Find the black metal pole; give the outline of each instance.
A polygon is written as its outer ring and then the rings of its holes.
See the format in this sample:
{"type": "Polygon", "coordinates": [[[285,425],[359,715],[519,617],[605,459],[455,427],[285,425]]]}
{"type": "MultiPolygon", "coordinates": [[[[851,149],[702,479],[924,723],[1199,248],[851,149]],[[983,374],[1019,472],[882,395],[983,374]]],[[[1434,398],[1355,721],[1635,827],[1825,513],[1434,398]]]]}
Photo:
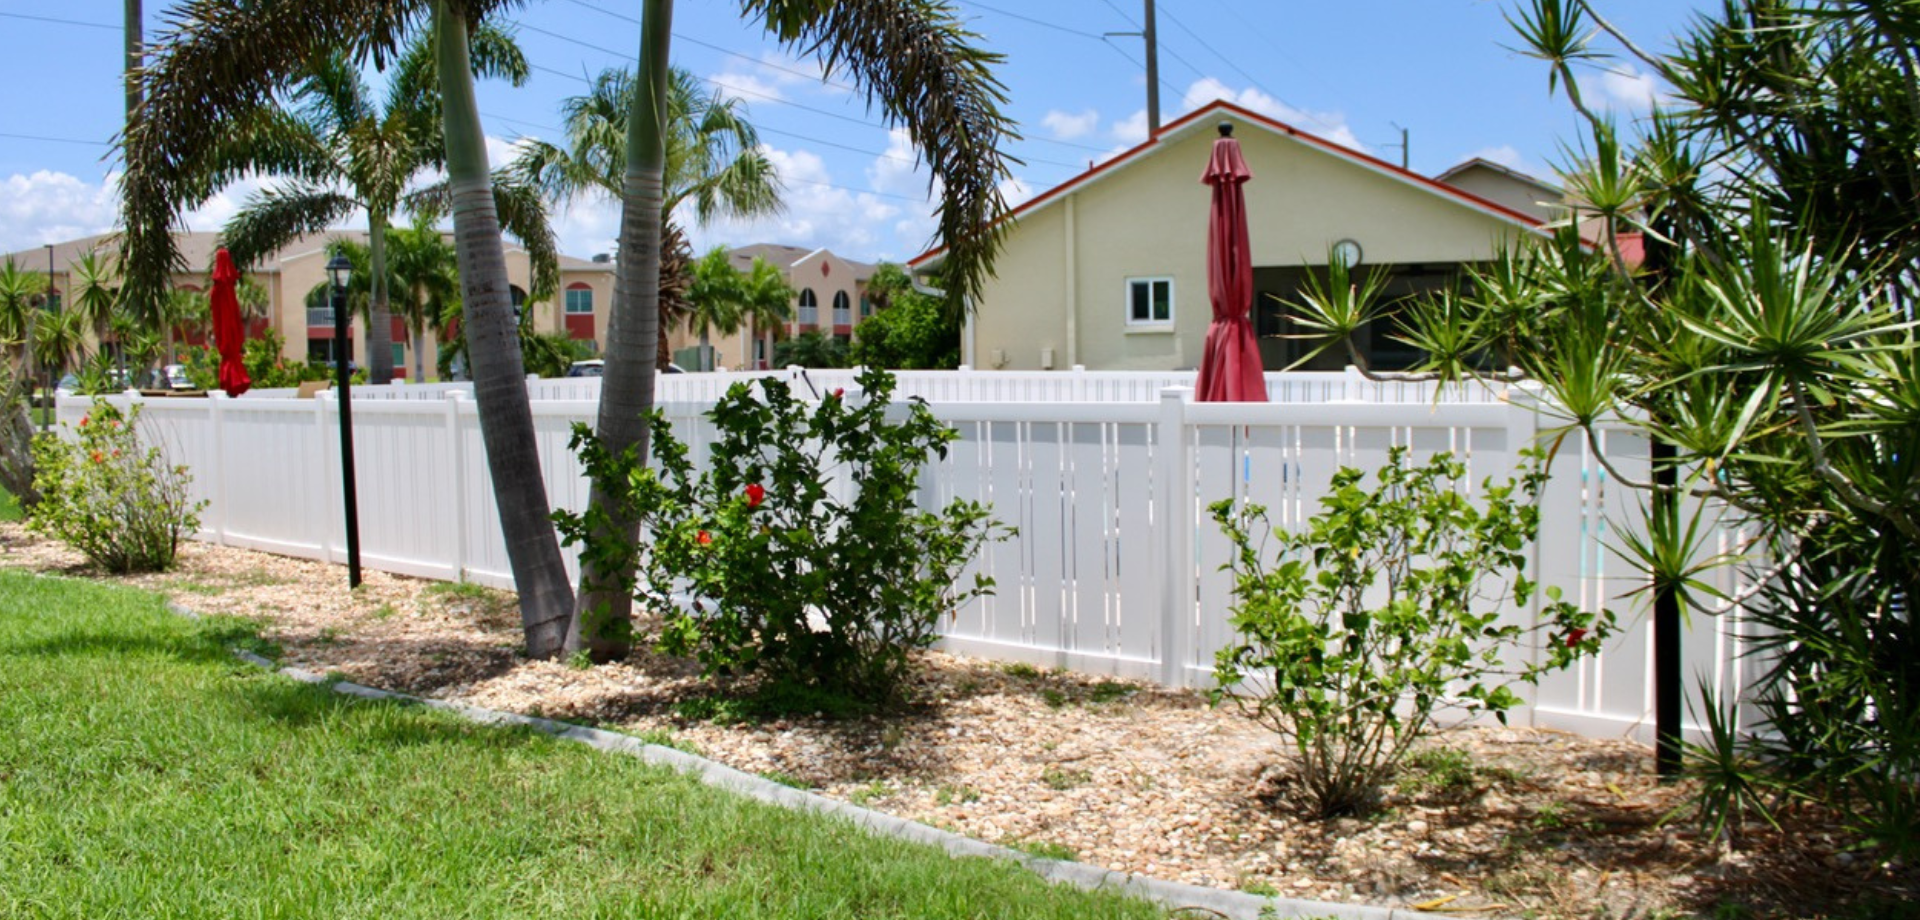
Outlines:
{"type": "MultiPolygon", "coordinates": [[[[1656,585],[1653,614],[1655,670],[1656,774],[1662,781],[1677,779],[1682,773],[1682,707],[1684,698],[1680,605],[1677,585],[1656,585]]],[[[1672,490],[1676,479],[1674,467],[1675,447],[1655,437],[1652,444],[1651,457],[1657,491],[1651,497],[1657,515],[1663,511],[1657,505],[1677,503],[1680,499],[1672,490]]]]}
{"type": "Polygon", "coordinates": [[[357,494],[355,480],[355,465],[352,437],[348,330],[350,326],[344,285],[332,284],[331,301],[335,316],[335,355],[343,488],[350,587],[357,588],[362,582],[357,513],[357,494]]]}

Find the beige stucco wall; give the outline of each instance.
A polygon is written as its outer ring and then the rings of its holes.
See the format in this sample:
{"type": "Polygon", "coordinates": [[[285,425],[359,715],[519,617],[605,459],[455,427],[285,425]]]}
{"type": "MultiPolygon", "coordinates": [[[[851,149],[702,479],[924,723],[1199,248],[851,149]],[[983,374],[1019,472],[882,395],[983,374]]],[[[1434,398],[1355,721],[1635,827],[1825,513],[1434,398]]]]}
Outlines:
{"type": "MultiPolygon", "coordinates": [[[[272,323],[286,339],[284,353],[288,360],[305,361],[308,351],[306,296],[309,291],[326,280],[325,267],[328,258],[323,237],[316,237],[311,249],[290,249],[283,254],[276,273],[255,275],[268,285],[272,323]]],[[[576,282],[586,283],[594,290],[595,334],[598,347],[604,350],[613,292],[613,270],[598,267],[561,269],[560,292],[576,282]]],[[[551,299],[527,303],[536,332],[551,333],[563,330],[564,293],[556,293],[551,299]]],[[[509,244],[505,252],[510,284],[525,290],[531,289],[531,261],[524,251],[509,244]]],[[[429,379],[437,374],[438,341],[430,329],[424,337],[425,367],[429,379]]],[[[366,325],[357,322],[353,334],[353,361],[366,367],[366,325]]],[[[404,359],[395,369],[402,369],[411,378],[415,364],[412,343],[402,340],[404,359]]]]}
{"type": "MultiPolygon", "coordinates": [[[[1040,369],[1044,350],[1052,347],[1056,369],[1081,364],[1094,369],[1178,369],[1198,366],[1210,318],[1205,265],[1209,191],[1198,179],[1209,157],[1216,118],[1163,142],[1163,146],[1023,216],[1010,231],[993,280],[983,289],[971,333],[973,366],[992,369],[1002,356],[1008,369],[1040,369]],[[1129,327],[1126,321],[1127,278],[1166,277],[1174,281],[1174,322],[1160,327],[1129,327]]],[[[1402,178],[1382,173],[1300,140],[1231,117],[1254,178],[1245,185],[1254,267],[1322,265],[1329,245],[1344,238],[1359,241],[1367,264],[1477,261],[1491,256],[1498,242],[1524,232],[1517,226],[1402,178]]]]}

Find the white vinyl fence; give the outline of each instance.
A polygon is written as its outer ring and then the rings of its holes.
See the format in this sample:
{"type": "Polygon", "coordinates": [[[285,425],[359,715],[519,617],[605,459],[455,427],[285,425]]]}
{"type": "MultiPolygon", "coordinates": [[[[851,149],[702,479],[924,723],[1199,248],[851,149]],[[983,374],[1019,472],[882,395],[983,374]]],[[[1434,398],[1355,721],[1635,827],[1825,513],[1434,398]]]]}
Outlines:
{"type": "MultiPolygon", "coordinates": [[[[1228,544],[1206,511],[1213,501],[1232,497],[1268,506],[1275,526],[1292,526],[1312,515],[1337,467],[1379,468],[1393,445],[1409,445],[1418,456],[1446,449],[1466,459],[1474,480],[1509,477],[1544,422],[1528,401],[1478,387],[1450,392],[1436,403],[1430,386],[1381,387],[1340,374],[1268,374],[1271,404],[1191,403],[1191,375],[1064,374],[901,373],[901,395],[921,395],[961,436],[923,475],[922,502],[930,507],[958,497],[985,501],[1019,536],[986,548],[975,565],[997,581],[997,594],[968,603],[944,626],[946,648],[964,653],[1189,686],[1209,685],[1214,653],[1229,640],[1228,544]]],[[[462,384],[355,389],[353,418],[363,565],[400,574],[512,587],[472,398],[462,384]]],[[[316,398],[146,399],[141,428],[193,471],[193,491],[207,500],[201,539],[331,562],[345,559],[336,399],[316,398]]],[[[1639,526],[1638,494],[1613,481],[1577,437],[1560,441],[1530,572],[1589,610],[1611,604],[1623,627],[1600,656],[1519,692],[1528,703],[1511,720],[1599,736],[1652,737],[1651,627],[1628,594],[1644,579],[1609,549],[1612,528],[1639,526]]],[[[538,381],[533,411],[550,499],[556,507],[581,508],[588,484],[567,446],[573,424],[593,419],[598,380],[538,381]]],[[[1742,659],[1735,618],[1695,615],[1685,638],[1686,670],[1732,697],[1748,685],[1755,663],[1742,659]]],[[[753,375],[663,374],[660,405],[698,457],[712,434],[703,414],[726,385],[753,375]]],[[[1609,430],[1604,448],[1620,474],[1641,480],[1648,469],[1646,444],[1626,430],[1609,430]]],[[[853,385],[849,371],[807,373],[820,392],[853,385]]],[[[88,399],[62,397],[58,417],[71,425],[87,410],[88,399]]],[[[1515,608],[1509,615],[1528,624],[1534,611],[1515,608]]],[[[1718,548],[1732,551],[1736,534],[1727,531],[1718,548]]]]}

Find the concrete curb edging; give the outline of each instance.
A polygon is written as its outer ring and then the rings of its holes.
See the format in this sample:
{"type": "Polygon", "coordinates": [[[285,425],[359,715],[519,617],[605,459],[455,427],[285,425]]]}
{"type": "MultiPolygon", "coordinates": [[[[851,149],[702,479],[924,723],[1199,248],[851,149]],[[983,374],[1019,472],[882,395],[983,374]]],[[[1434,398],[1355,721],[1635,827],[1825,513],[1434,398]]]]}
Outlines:
{"type": "MultiPolygon", "coordinates": [[[[842,818],[870,832],[940,848],[952,855],[1012,861],[1047,880],[1089,890],[1119,891],[1172,909],[1197,908],[1237,920],[1283,920],[1287,918],[1333,918],[1337,920],[1449,920],[1439,915],[1396,908],[1270,897],[1166,881],[1111,871],[1083,863],[1046,859],[784,785],[675,749],[649,744],[633,736],[555,721],[377,689],[291,667],[283,667],[250,651],[235,649],[234,654],[244,661],[302,682],[327,687],[337,693],[372,700],[398,701],[449,712],[479,724],[526,727],[554,737],[579,742],[600,751],[629,756],[694,776],[705,784],[790,809],[810,811],[842,818]]],[[[171,604],[176,613],[197,618],[195,613],[171,604]]]]}

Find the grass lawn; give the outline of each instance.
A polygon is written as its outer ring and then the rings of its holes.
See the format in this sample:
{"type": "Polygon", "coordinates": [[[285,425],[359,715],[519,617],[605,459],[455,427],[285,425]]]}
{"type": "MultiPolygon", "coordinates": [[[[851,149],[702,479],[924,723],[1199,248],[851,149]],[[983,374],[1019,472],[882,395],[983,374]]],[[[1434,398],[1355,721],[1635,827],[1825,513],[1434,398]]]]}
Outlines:
{"type": "Polygon", "coordinates": [[[352,700],[239,664],[226,649],[252,636],[241,623],[192,623],[167,614],[154,594],[0,570],[0,860],[0,918],[195,917],[433,918],[528,917],[604,918],[1150,918],[1164,915],[1151,905],[1049,885],[1011,864],[953,859],[936,850],[868,836],[850,826],[725,795],[665,770],[520,730],[481,728],[417,707],[352,700]]]}

